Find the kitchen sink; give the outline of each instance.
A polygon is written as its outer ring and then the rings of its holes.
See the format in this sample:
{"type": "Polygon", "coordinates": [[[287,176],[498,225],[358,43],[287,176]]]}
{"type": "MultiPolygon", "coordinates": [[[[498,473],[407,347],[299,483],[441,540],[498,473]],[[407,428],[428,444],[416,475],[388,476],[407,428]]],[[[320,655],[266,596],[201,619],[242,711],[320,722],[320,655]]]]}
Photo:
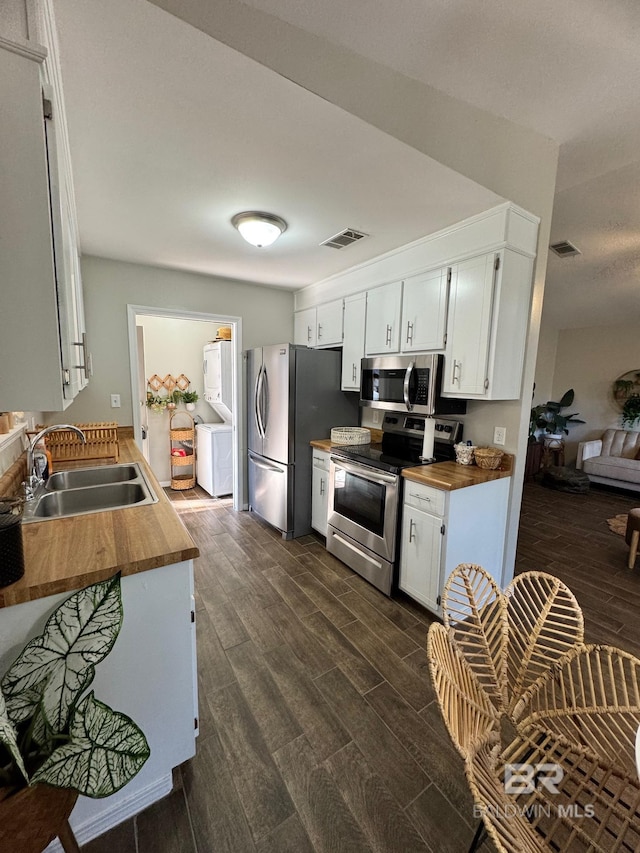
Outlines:
{"type": "Polygon", "coordinates": [[[145,505],[157,502],[158,498],[152,489],[138,463],[125,464],[73,470],[53,474],[45,485],[39,489],[35,498],[25,504],[23,515],[24,523],[145,505]]]}
{"type": "Polygon", "coordinates": [[[134,480],[140,477],[140,468],[135,464],[123,464],[119,465],[105,466],[90,468],[75,469],[53,473],[45,484],[46,491],[56,491],[74,489],[100,485],[124,482],[134,480]]]}

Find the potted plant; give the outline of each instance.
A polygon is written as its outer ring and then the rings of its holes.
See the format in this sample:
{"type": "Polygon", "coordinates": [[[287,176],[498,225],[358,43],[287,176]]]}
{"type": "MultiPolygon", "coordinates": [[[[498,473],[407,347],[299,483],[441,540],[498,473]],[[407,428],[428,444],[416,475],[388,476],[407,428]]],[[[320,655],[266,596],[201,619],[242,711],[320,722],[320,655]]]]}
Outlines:
{"type": "Polygon", "coordinates": [[[185,406],[188,411],[195,411],[195,403],[198,401],[199,397],[198,393],[196,391],[184,390],[181,395],[184,402],[185,406]]]}
{"type": "Polygon", "coordinates": [[[153,412],[160,413],[167,407],[168,401],[168,397],[157,395],[150,391],[147,391],[146,404],[153,412]]]}
{"type": "Polygon", "coordinates": [[[544,430],[543,441],[550,446],[557,446],[563,441],[563,434],[569,434],[568,427],[574,424],[584,424],[585,422],[577,417],[578,413],[573,413],[566,415],[561,414],[561,410],[571,405],[574,399],[574,389],[569,389],[558,402],[550,401],[532,408],[530,423],[530,433],[540,429],[544,430]]]}
{"type": "Polygon", "coordinates": [[[168,394],[166,401],[166,408],[172,411],[176,409],[178,404],[182,401],[182,392],[177,388],[168,394]]]}
{"type": "Polygon", "coordinates": [[[640,419],[640,394],[634,393],[627,397],[624,403],[622,411],[622,427],[628,426],[631,427],[640,419]]]}
{"type": "Polygon", "coordinates": [[[96,699],[93,692],[86,692],[94,677],[96,664],[109,654],[119,634],[123,617],[119,574],[73,594],[60,605],[49,618],[42,633],[27,644],[0,681],[0,849],[39,852],[67,827],[66,821],[79,794],[94,798],[106,797],[118,791],[136,775],[149,757],[150,751],[144,734],[130,718],[96,699]]]}

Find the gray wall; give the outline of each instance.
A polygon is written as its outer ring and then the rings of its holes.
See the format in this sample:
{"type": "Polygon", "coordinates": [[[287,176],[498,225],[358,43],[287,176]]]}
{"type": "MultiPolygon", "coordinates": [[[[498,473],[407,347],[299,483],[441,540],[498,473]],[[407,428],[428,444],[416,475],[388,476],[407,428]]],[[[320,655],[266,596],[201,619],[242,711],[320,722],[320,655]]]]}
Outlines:
{"type": "Polygon", "coordinates": [[[93,359],[93,375],[89,384],[64,413],[48,413],[46,420],[50,423],[64,421],[77,422],[114,420],[123,425],[131,425],[133,421],[127,319],[127,304],[242,317],[242,348],[292,340],[293,331],[293,294],[289,291],[259,286],[231,280],[87,256],[82,259],[82,270],[88,340],[93,359]],[[111,409],[110,393],[120,393],[121,409],[111,409]]]}

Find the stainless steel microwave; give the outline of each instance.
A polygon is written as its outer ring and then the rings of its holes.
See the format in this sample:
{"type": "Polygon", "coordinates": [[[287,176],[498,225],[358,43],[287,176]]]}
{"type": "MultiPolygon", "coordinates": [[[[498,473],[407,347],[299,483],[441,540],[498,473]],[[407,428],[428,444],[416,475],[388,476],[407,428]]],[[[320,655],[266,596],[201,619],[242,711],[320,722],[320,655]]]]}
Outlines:
{"type": "Polygon", "coordinates": [[[361,359],[360,406],[393,411],[407,411],[430,416],[441,414],[462,414],[466,412],[466,400],[442,397],[441,392],[444,355],[440,353],[410,356],[385,356],[361,359]]]}

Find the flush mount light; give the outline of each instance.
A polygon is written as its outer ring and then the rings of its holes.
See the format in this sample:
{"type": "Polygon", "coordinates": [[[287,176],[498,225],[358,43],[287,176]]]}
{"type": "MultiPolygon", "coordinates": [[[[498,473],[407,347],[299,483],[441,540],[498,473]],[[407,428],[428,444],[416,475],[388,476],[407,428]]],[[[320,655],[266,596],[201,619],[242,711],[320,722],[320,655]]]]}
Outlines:
{"type": "Polygon", "coordinates": [[[280,217],[267,213],[252,211],[236,214],[231,221],[246,241],[257,247],[265,247],[271,245],[287,228],[287,223],[280,217]]]}

